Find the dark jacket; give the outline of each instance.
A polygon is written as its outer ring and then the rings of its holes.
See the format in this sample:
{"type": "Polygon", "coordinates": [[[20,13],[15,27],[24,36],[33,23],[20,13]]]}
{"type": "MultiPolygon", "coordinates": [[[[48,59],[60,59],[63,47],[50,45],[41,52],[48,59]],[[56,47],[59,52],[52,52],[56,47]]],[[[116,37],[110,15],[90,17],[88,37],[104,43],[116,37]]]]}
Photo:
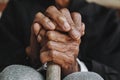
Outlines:
{"type": "MultiPolygon", "coordinates": [[[[120,80],[119,76],[120,68],[120,42],[120,20],[117,18],[115,10],[110,9],[94,4],[89,4],[84,1],[80,0],[72,0],[69,9],[71,12],[76,11],[81,13],[83,22],[86,24],[86,33],[84,37],[82,39],[82,43],[80,47],[80,53],[79,58],[84,61],[87,66],[89,70],[96,72],[103,76],[105,80],[120,80]]],[[[3,15],[0,21],[0,66],[1,70],[5,67],[12,64],[21,64],[28,65],[29,61],[26,60],[26,56],[25,49],[29,45],[31,26],[34,19],[35,14],[40,11],[44,12],[47,7],[51,5],[55,5],[53,0],[10,0],[7,7],[3,13],[3,15]]]]}

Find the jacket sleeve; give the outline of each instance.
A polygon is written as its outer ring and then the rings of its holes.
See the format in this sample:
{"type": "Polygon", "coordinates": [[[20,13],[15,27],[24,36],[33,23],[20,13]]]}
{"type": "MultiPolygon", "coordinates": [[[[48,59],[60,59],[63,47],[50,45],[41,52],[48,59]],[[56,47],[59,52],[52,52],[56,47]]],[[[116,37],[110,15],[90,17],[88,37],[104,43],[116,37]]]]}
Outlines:
{"type": "Polygon", "coordinates": [[[0,70],[1,70],[5,67],[12,64],[25,64],[26,62],[25,56],[26,58],[25,49],[24,36],[24,32],[23,28],[24,29],[21,21],[20,20],[20,16],[18,15],[18,11],[15,4],[14,0],[10,0],[10,1],[7,6],[0,20],[0,38],[1,36],[0,41],[0,70]],[[18,23],[19,21],[19,25],[18,23]]]}

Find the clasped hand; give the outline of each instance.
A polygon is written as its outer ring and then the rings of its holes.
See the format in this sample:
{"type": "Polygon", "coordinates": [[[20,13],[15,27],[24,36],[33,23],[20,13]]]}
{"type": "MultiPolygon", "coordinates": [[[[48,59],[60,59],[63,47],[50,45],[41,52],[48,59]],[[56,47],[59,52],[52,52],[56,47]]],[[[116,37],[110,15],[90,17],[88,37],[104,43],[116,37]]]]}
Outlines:
{"type": "Polygon", "coordinates": [[[64,8],[59,10],[54,6],[49,6],[51,7],[48,7],[45,13],[45,14],[38,12],[35,17],[33,24],[31,28],[31,32],[30,47],[26,50],[28,54],[28,55],[34,62],[34,59],[39,57],[40,62],[44,64],[45,63],[51,61],[61,66],[63,74],[66,75],[67,75],[73,72],[79,71],[79,67],[77,61],[76,63],[76,58],[78,57],[80,42],[81,44],[81,38],[84,34],[85,28],[84,22],[83,24],[81,16],[80,14],[76,12],[70,13],[68,9],[64,8]]]}

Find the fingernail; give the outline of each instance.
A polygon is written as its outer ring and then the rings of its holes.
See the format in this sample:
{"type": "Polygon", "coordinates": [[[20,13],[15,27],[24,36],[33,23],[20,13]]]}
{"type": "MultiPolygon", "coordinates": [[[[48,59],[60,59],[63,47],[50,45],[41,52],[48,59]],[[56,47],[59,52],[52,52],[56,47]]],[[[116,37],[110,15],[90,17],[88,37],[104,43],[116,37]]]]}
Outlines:
{"type": "Polygon", "coordinates": [[[49,26],[50,29],[53,30],[55,29],[55,25],[51,22],[48,22],[49,26]]]}
{"type": "Polygon", "coordinates": [[[72,31],[71,29],[71,37],[76,40],[79,40],[80,38],[80,34],[77,30],[73,29],[72,31]]]}
{"type": "Polygon", "coordinates": [[[63,26],[63,28],[65,31],[69,31],[71,29],[69,24],[66,22],[65,22],[63,26]]]}
{"type": "Polygon", "coordinates": [[[35,23],[33,27],[33,28],[35,35],[38,35],[40,29],[40,25],[37,23],[35,23]]]}

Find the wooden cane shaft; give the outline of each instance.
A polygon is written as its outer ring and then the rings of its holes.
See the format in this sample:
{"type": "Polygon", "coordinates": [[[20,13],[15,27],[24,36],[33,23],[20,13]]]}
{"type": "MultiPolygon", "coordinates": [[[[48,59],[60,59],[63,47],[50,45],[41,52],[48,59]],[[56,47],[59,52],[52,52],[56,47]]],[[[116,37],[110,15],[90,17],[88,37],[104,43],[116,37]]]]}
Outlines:
{"type": "Polygon", "coordinates": [[[61,69],[59,65],[52,63],[48,63],[48,65],[46,77],[47,77],[46,80],[61,80],[61,69]]]}

